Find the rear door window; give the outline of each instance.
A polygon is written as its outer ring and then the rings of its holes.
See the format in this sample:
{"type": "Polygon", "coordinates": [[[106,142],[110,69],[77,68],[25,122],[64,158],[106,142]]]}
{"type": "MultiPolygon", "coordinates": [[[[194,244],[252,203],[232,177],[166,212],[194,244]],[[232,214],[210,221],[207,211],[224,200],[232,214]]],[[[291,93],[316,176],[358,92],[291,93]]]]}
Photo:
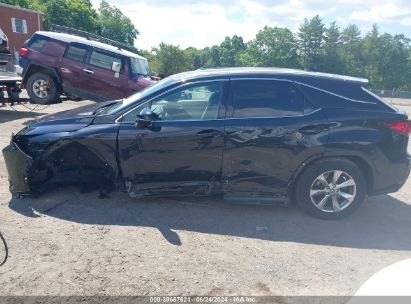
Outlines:
{"type": "Polygon", "coordinates": [[[234,117],[239,118],[275,117],[288,116],[295,116],[304,114],[304,96],[290,81],[268,80],[232,80],[233,95],[234,103],[234,117]]]}
{"type": "Polygon", "coordinates": [[[78,62],[84,62],[85,57],[87,53],[87,48],[86,46],[78,45],[70,45],[65,54],[64,57],[78,62]]]}
{"type": "Polygon", "coordinates": [[[97,49],[94,49],[91,54],[89,62],[92,65],[103,69],[111,71],[112,69],[112,62],[116,62],[120,63],[121,67],[121,72],[123,69],[123,63],[122,56],[107,52],[101,51],[97,49]]]}

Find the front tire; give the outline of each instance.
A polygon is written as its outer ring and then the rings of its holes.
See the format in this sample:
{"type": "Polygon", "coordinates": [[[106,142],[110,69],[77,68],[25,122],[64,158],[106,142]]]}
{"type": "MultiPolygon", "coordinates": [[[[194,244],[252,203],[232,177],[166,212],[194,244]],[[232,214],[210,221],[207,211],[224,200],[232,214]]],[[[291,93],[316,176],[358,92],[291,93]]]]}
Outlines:
{"type": "Polygon", "coordinates": [[[60,91],[56,81],[51,75],[41,72],[37,72],[31,75],[30,75],[27,81],[26,89],[29,96],[32,101],[37,104],[42,104],[42,105],[59,103],[59,100],[61,92],[60,91]]]}
{"type": "Polygon", "coordinates": [[[347,159],[324,159],[316,162],[308,167],[298,178],[295,189],[295,198],[304,211],[315,217],[325,219],[337,219],[345,217],[354,212],[362,203],[366,196],[366,182],[363,174],[356,164],[347,159]]]}

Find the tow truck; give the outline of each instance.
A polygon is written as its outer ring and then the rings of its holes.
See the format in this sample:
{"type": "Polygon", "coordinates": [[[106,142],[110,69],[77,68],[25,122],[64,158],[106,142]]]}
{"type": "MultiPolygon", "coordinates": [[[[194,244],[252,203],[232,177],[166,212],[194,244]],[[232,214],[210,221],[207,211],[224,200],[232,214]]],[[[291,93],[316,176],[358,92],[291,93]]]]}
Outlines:
{"type": "Polygon", "coordinates": [[[22,78],[15,71],[13,63],[13,56],[8,47],[8,39],[4,32],[0,29],[0,102],[1,106],[5,106],[8,102],[12,106],[17,103],[29,102],[28,98],[20,98],[19,94],[21,93],[21,84],[22,78]]]}

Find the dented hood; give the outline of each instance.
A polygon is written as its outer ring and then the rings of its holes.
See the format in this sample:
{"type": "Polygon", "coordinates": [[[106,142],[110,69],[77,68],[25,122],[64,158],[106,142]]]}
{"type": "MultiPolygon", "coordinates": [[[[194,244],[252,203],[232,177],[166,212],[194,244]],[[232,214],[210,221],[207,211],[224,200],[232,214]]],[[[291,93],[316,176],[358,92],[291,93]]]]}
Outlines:
{"type": "Polygon", "coordinates": [[[89,125],[92,123],[99,110],[119,101],[109,101],[103,103],[93,104],[49,115],[47,115],[35,121],[26,128],[22,130],[25,134],[30,135],[34,135],[47,133],[68,132],[76,131],[89,125]]]}

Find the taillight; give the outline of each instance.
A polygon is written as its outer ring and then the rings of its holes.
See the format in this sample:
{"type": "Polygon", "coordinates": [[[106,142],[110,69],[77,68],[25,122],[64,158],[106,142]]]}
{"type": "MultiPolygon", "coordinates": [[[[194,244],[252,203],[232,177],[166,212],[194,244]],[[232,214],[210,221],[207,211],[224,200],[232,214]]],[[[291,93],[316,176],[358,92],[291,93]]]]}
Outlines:
{"type": "Polygon", "coordinates": [[[405,121],[395,121],[385,122],[384,125],[395,131],[403,134],[407,134],[407,135],[411,134],[411,121],[407,120],[403,120],[405,121]]]}
{"type": "Polygon", "coordinates": [[[28,55],[29,51],[27,48],[22,48],[24,47],[20,48],[19,52],[20,56],[24,56],[28,55]]]}

